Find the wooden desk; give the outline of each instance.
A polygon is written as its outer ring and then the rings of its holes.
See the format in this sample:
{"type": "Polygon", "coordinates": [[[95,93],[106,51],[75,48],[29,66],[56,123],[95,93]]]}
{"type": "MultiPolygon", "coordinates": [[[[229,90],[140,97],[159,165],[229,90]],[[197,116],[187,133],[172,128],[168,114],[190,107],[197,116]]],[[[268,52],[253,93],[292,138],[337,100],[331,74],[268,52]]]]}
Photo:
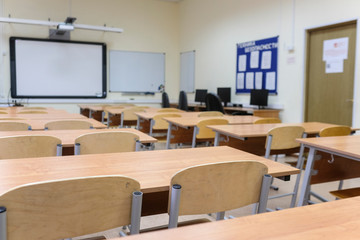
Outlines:
{"type": "Polygon", "coordinates": [[[82,115],[74,113],[69,113],[65,112],[67,113],[57,113],[37,114],[16,114],[18,113],[10,114],[0,114],[0,120],[5,118],[14,118],[33,119],[45,119],[49,120],[50,119],[54,120],[67,119],[86,119],[86,117],[82,115]]]}
{"type": "Polygon", "coordinates": [[[139,135],[139,139],[141,143],[153,143],[158,141],[154,138],[141,132],[131,128],[125,129],[92,129],[70,130],[57,130],[35,131],[0,131],[0,137],[12,136],[31,135],[40,135],[53,136],[58,138],[61,140],[63,147],[63,155],[74,155],[74,149],[73,151],[75,140],[76,138],[84,134],[90,133],[101,132],[119,132],[123,131],[135,133],[139,135]]]}
{"type": "Polygon", "coordinates": [[[147,151],[120,153],[99,154],[68,156],[19,159],[0,160],[0,195],[9,190],[17,186],[29,183],[67,178],[104,175],[123,175],[134,178],[140,182],[141,188],[144,194],[143,205],[143,215],[162,213],[167,212],[169,183],[172,176],[181,169],[196,165],[210,163],[244,160],[254,160],[262,162],[268,166],[268,173],[275,177],[281,177],[299,173],[298,169],[257,156],[225,146],[219,147],[169,150],[147,151]]]}
{"type": "Polygon", "coordinates": [[[231,125],[246,124],[251,124],[260,117],[248,116],[235,116],[225,115],[222,117],[197,117],[198,112],[197,114],[192,116],[190,115],[182,115],[185,117],[179,118],[163,118],[169,122],[167,137],[166,148],[169,149],[171,144],[176,143],[191,143],[193,138],[194,130],[197,123],[202,120],[211,119],[227,119],[231,125]]]}
{"type": "MultiPolygon", "coordinates": [[[[317,150],[319,151],[328,153],[357,161],[360,161],[360,135],[354,136],[329,137],[319,138],[315,138],[299,139],[297,140],[305,146],[309,148],[309,153],[308,157],[302,186],[298,203],[298,206],[306,205],[308,197],[308,189],[304,186],[308,186],[310,181],[311,173],[314,163],[314,158],[317,150]]],[[[348,166],[347,166],[347,168],[353,168],[348,166]]],[[[339,160],[335,160],[335,162],[339,160]]]]}
{"type": "MultiPolygon", "coordinates": [[[[0,120],[0,122],[20,122],[29,124],[31,126],[32,130],[44,130],[46,122],[47,123],[53,121],[60,120],[58,119],[37,119],[19,120],[7,120],[1,121],[1,117],[0,120]]],[[[95,129],[104,129],[108,127],[95,119],[91,119],[85,118],[83,119],[61,119],[64,120],[80,120],[90,122],[95,129]]]]}
{"type": "MultiPolygon", "coordinates": [[[[122,128],[124,125],[124,116],[123,112],[127,109],[132,107],[123,107],[125,108],[110,108],[105,111],[107,111],[109,115],[108,117],[108,121],[107,123],[109,127],[112,122],[113,125],[117,125],[122,128]]],[[[156,112],[161,108],[152,108],[148,107],[150,108],[146,108],[142,109],[145,111],[141,111],[138,113],[142,113],[147,112],[147,113],[152,112],[156,112]]],[[[131,106],[133,107],[135,106],[131,106]]]]}
{"type": "MultiPolygon", "coordinates": [[[[303,126],[307,135],[313,135],[318,134],[321,129],[326,127],[335,126],[334,124],[330,124],[317,122],[306,122],[304,123],[297,123],[263,124],[241,125],[228,125],[208,126],[216,132],[215,143],[216,146],[221,145],[226,145],[230,146],[261,156],[265,155],[265,143],[267,134],[269,130],[275,127],[286,126],[303,126]]],[[[293,150],[288,153],[294,152],[293,150]]]]}
{"type": "Polygon", "coordinates": [[[55,113],[60,114],[69,113],[65,110],[61,109],[57,109],[50,107],[49,107],[42,109],[29,109],[26,107],[6,107],[5,110],[1,110],[0,108],[0,111],[5,111],[9,113],[7,114],[18,114],[18,112],[25,111],[45,111],[52,114],[55,113]]]}
{"type": "MultiPolygon", "coordinates": [[[[358,213],[360,212],[360,197],[336,201],[298,208],[295,208],[249,216],[241,217],[233,219],[207,223],[184,227],[129,236],[129,240],[149,240],[170,239],[174,240],[197,239],[217,240],[221,239],[226,240],[238,239],[249,240],[274,239],[279,240],[296,240],[319,239],[360,239],[360,233],[359,231],[360,221],[358,213]]],[[[120,238],[114,238],[113,240],[120,240],[120,238]]]]}

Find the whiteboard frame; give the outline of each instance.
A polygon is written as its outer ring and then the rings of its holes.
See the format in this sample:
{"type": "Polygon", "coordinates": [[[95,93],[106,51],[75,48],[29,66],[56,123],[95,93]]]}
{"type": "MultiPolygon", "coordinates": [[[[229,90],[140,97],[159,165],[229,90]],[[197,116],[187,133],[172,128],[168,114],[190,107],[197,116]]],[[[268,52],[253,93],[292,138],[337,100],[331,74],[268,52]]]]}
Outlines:
{"type": "Polygon", "coordinates": [[[95,42],[73,41],[69,41],[53,39],[26,38],[24,37],[10,37],[9,41],[10,47],[10,70],[11,80],[10,78],[11,84],[11,97],[15,99],[16,98],[54,98],[58,99],[67,98],[74,98],[72,99],[81,98],[92,98],[101,99],[106,98],[107,94],[107,89],[106,85],[107,81],[106,62],[107,57],[106,54],[107,52],[105,43],[95,42]],[[82,96],[58,95],[54,96],[50,95],[21,95],[17,94],[17,90],[16,67],[16,40],[24,40],[44,42],[49,42],[68,43],[73,44],[94,45],[98,45],[102,47],[102,77],[101,81],[102,87],[101,95],[80,95],[82,96]]]}

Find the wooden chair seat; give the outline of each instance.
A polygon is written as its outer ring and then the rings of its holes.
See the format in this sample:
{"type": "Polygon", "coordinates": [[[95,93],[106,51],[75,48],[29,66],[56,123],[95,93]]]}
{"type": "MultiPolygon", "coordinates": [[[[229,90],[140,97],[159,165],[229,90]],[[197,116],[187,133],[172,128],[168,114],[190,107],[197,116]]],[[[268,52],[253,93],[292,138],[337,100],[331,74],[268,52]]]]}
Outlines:
{"type": "Polygon", "coordinates": [[[84,129],[88,129],[92,128],[92,124],[90,122],[82,120],[59,120],[55,121],[51,121],[45,124],[45,129],[50,130],[65,130],[84,129]]]}
{"type": "Polygon", "coordinates": [[[75,139],[75,155],[86,154],[109,153],[122,152],[127,152],[136,151],[139,138],[137,134],[130,132],[123,131],[119,132],[100,132],[85,134],[75,139]]]}
{"type": "Polygon", "coordinates": [[[261,212],[265,211],[270,182],[270,176],[264,177],[267,172],[267,167],[262,163],[255,161],[235,161],[233,162],[226,162],[211,164],[200,165],[187,168],[178,172],[172,177],[170,185],[171,187],[169,205],[169,228],[177,227],[178,223],[178,216],[184,215],[203,214],[216,212],[218,215],[217,220],[223,219],[223,215],[224,211],[242,207],[254,203],[260,202],[258,211],[261,212]]]}
{"type": "Polygon", "coordinates": [[[31,130],[31,126],[29,124],[21,122],[14,122],[4,121],[0,121],[0,131],[22,131],[31,130]]]}
{"type": "MultiPolygon", "coordinates": [[[[140,220],[141,204],[133,205],[138,212],[138,216],[131,219],[132,213],[132,203],[139,202],[135,197],[142,197],[140,190],[140,185],[138,181],[124,176],[98,176],[94,177],[75,178],[33,183],[17,187],[7,192],[0,196],[0,207],[6,208],[6,213],[7,223],[1,222],[0,229],[7,229],[7,240],[28,239],[64,239],[102,231],[125,225],[139,226],[140,220]]],[[[131,233],[137,233],[138,229],[135,226],[131,233]]]]}
{"type": "Polygon", "coordinates": [[[330,195],[331,194],[340,199],[344,199],[347,198],[360,196],[360,187],[356,187],[358,188],[352,188],[340,190],[334,191],[330,191],[330,195]]]}
{"type": "Polygon", "coordinates": [[[36,135],[30,136],[18,136],[4,137],[0,137],[0,159],[28,158],[33,157],[45,157],[61,155],[61,140],[57,138],[52,136],[36,135]]]}

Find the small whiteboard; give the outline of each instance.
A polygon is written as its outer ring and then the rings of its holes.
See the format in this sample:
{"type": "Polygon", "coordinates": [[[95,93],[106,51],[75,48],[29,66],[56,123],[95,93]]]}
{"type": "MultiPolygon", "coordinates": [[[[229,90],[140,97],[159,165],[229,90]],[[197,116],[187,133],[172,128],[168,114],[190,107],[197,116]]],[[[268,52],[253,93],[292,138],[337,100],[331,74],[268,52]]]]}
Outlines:
{"type": "Polygon", "coordinates": [[[132,93],[140,92],[138,93],[159,92],[160,90],[160,86],[165,84],[165,53],[132,52],[130,51],[118,51],[112,50],[110,53],[110,74],[110,92],[127,92],[132,93]]]}
{"type": "Polygon", "coordinates": [[[182,52],[180,55],[180,89],[181,91],[190,92],[194,92],[195,72],[195,51],[190,51],[188,52],[182,52]]]}

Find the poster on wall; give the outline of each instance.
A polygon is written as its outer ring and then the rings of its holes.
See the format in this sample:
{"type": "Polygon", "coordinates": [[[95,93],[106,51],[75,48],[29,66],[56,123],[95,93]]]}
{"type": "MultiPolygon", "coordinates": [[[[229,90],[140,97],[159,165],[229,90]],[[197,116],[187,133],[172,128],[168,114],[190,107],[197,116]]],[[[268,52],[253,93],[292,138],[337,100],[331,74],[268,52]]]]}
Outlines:
{"type": "Polygon", "coordinates": [[[266,89],[270,91],[268,92],[277,94],[277,67],[278,45],[278,36],[270,38],[255,41],[251,41],[237,44],[237,54],[236,77],[236,93],[249,93],[253,89],[266,89]]]}

